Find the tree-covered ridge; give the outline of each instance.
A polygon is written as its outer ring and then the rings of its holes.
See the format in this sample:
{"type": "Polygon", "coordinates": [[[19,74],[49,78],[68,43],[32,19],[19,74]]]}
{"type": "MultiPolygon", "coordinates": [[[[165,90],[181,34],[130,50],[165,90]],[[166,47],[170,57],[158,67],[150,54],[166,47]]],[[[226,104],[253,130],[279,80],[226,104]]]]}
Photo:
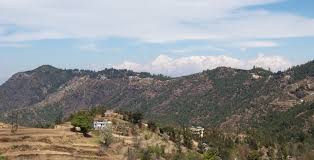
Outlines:
{"type": "Polygon", "coordinates": [[[314,60],[312,61],[311,61],[307,63],[302,65],[298,65],[293,67],[286,72],[291,75],[293,78],[293,80],[298,81],[296,80],[301,80],[307,77],[314,77],[314,60]]]}
{"type": "Polygon", "coordinates": [[[120,109],[130,111],[140,111],[144,113],[144,117],[158,122],[162,124],[170,124],[174,125],[181,124],[198,125],[210,127],[218,127],[233,130],[249,127],[252,121],[259,121],[273,111],[285,111],[304,100],[311,101],[311,95],[313,91],[311,75],[312,62],[301,66],[295,67],[285,72],[274,73],[257,67],[250,70],[245,70],[222,67],[187,76],[172,78],[160,75],[152,75],[148,73],[139,73],[127,70],[106,69],[98,72],[85,70],[58,69],[48,65],[42,66],[32,71],[18,73],[0,87],[0,110],[6,112],[0,115],[1,119],[8,119],[12,109],[18,109],[22,113],[20,117],[25,125],[45,125],[49,123],[54,123],[61,110],[63,118],[67,118],[71,113],[92,108],[96,106],[105,106],[111,109],[120,109]],[[305,80],[295,80],[296,73],[309,74],[305,80]]]}

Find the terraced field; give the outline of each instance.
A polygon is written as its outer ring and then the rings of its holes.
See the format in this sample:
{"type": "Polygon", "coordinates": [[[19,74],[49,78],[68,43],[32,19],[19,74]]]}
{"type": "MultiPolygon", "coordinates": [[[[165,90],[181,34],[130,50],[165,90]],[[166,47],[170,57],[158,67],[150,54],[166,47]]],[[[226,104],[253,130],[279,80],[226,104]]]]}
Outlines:
{"type": "Polygon", "coordinates": [[[0,128],[0,153],[9,159],[47,159],[61,159],[65,160],[88,159],[113,159],[99,151],[99,147],[100,148],[96,138],[86,138],[79,134],[70,131],[70,127],[63,126],[57,129],[48,129],[26,128],[19,128],[16,134],[12,134],[9,127],[0,128]]]}
{"type": "MultiPolygon", "coordinates": [[[[169,141],[162,137],[157,133],[152,132],[146,128],[140,128],[120,119],[116,118],[110,120],[115,121],[115,125],[113,125],[112,130],[113,141],[110,146],[103,149],[101,149],[99,132],[93,130],[90,137],[85,137],[80,133],[72,132],[70,123],[66,123],[62,125],[58,125],[53,129],[30,128],[20,127],[16,133],[12,135],[10,125],[0,124],[0,154],[10,160],[47,160],[45,159],[54,160],[105,160],[123,160],[131,157],[136,158],[142,149],[146,149],[150,146],[163,146],[166,154],[172,154],[177,151],[176,144],[171,141],[169,141]],[[128,130],[128,135],[122,134],[118,129],[122,127],[128,130]]],[[[181,147],[182,152],[187,152],[187,148],[181,147]]]]}

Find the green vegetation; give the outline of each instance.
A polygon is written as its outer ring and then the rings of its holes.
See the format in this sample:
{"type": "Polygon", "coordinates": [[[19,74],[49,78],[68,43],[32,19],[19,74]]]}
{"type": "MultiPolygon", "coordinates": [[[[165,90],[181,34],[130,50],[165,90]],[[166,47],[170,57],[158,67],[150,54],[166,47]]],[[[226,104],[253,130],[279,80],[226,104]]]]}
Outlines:
{"type": "Polygon", "coordinates": [[[184,133],[182,133],[183,141],[183,146],[187,147],[188,149],[192,149],[192,144],[193,146],[192,141],[193,139],[191,131],[187,128],[184,128],[182,132],[184,133]]]}
{"type": "Polygon", "coordinates": [[[260,160],[262,155],[260,154],[262,153],[257,152],[259,151],[254,150],[250,152],[248,156],[248,160],[260,160]]]}
{"type": "Polygon", "coordinates": [[[143,118],[143,114],[139,112],[138,112],[131,114],[130,118],[132,123],[137,124],[141,123],[141,122],[143,118]]]}
{"type": "Polygon", "coordinates": [[[203,156],[204,156],[204,160],[220,160],[221,159],[218,155],[217,151],[213,150],[209,150],[205,152],[203,156]]]}
{"type": "Polygon", "coordinates": [[[292,75],[293,80],[298,81],[296,80],[301,80],[307,77],[314,77],[314,61],[311,61],[303,65],[299,65],[292,68],[287,71],[289,73],[292,75]]]}
{"type": "Polygon", "coordinates": [[[310,153],[314,148],[314,126],[312,122],[312,117],[314,113],[314,103],[303,103],[292,108],[285,112],[273,112],[266,116],[264,121],[255,124],[254,127],[256,129],[246,132],[249,136],[254,142],[257,147],[265,146],[269,148],[279,148],[279,154],[283,155],[283,156],[287,155],[294,156],[299,156],[310,153]]]}
{"type": "Polygon", "coordinates": [[[80,127],[82,133],[86,134],[87,133],[92,130],[93,117],[89,112],[83,111],[79,111],[81,112],[76,113],[71,116],[71,124],[75,127],[80,127]]]}
{"type": "Polygon", "coordinates": [[[178,153],[174,155],[173,155],[166,157],[170,160],[204,160],[201,154],[199,154],[195,152],[190,152],[186,153],[178,153]]]}
{"type": "Polygon", "coordinates": [[[123,120],[129,121],[130,122],[134,124],[141,125],[141,123],[144,117],[143,118],[143,114],[142,112],[138,112],[124,111],[119,111],[117,112],[123,116],[123,120]]]}
{"type": "Polygon", "coordinates": [[[192,149],[192,142],[193,136],[191,132],[190,132],[188,128],[183,127],[179,128],[176,128],[168,126],[169,127],[166,127],[160,128],[160,132],[161,134],[165,134],[169,136],[169,140],[173,141],[177,146],[180,152],[181,146],[181,145],[187,147],[188,149],[192,149]]]}
{"type": "Polygon", "coordinates": [[[157,160],[161,159],[174,160],[208,160],[202,157],[204,156],[196,152],[192,151],[190,151],[186,153],[182,153],[166,154],[163,146],[155,145],[157,146],[151,146],[145,149],[142,149],[139,153],[139,158],[142,160],[157,160]]]}
{"type": "Polygon", "coordinates": [[[102,143],[101,141],[103,147],[105,147],[105,148],[110,146],[110,143],[111,145],[114,139],[112,134],[112,130],[110,128],[106,128],[106,129],[100,131],[100,135],[101,139],[102,143]]]}
{"type": "Polygon", "coordinates": [[[151,121],[149,121],[148,124],[148,130],[149,128],[152,132],[156,132],[157,128],[157,126],[155,122],[151,121]]]}
{"type": "Polygon", "coordinates": [[[5,157],[1,155],[1,152],[0,154],[0,160],[6,160],[8,158],[5,158],[5,157]]]}
{"type": "Polygon", "coordinates": [[[165,150],[163,146],[155,145],[157,146],[150,146],[146,149],[142,150],[140,153],[140,159],[143,160],[147,160],[160,159],[161,157],[165,157],[165,150]]]}
{"type": "MultiPolygon", "coordinates": [[[[18,105],[24,108],[21,113],[22,125],[29,126],[48,127],[58,123],[72,113],[82,109],[90,108],[96,104],[107,106],[106,109],[116,108],[115,107],[128,111],[141,111],[144,118],[166,125],[176,125],[181,124],[200,125],[206,127],[216,127],[228,120],[231,116],[236,115],[244,116],[249,119],[240,120],[236,128],[229,129],[237,129],[247,125],[251,120],[258,119],[262,112],[267,112],[272,109],[269,104],[277,98],[282,98],[286,82],[282,80],[285,75],[289,75],[296,80],[304,78],[313,75],[313,67],[314,61],[306,64],[294,67],[286,72],[273,73],[267,70],[255,67],[251,70],[244,70],[222,67],[187,76],[175,78],[171,78],[160,75],[153,75],[144,72],[140,73],[127,70],[106,69],[102,71],[97,72],[85,70],[65,70],[59,69],[49,66],[42,66],[35,70],[24,73],[34,76],[30,79],[23,79],[24,72],[4,84],[0,90],[0,111],[7,111],[3,108],[16,109],[18,105]],[[80,84],[80,86],[65,93],[61,99],[43,106],[34,106],[48,97],[52,94],[60,93],[71,84],[80,84]],[[143,78],[130,83],[130,76],[134,77],[143,78]],[[54,107],[60,108],[64,113],[49,110],[54,107]],[[252,78],[252,74],[256,74],[261,77],[257,80],[252,78]],[[23,93],[23,95],[16,96],[12,93],[23,93]],[[9,97],[20,97],[16,100],[9,97]],[[81,80],[84,76],[86,80],[81,80]]],[[[4,113],[0,118],[8,121],[4,113]]]]}
{"type": "Polygon", "coordinates": [[[233,151],[235,150],[236,146],[234,141],[235,141],[234,137],[231,136],[217,129],[207,129],[204,136],[203,141],[204,142],[209,146],[209,150],[202,151],[200,152],[205,152],[205,156],[206,155],[209,157],[213,157],[213,158],[217,157],[221,157],[223,159],[231,159],[233,151]]]}
{"type": "MultiPolygon", "coordinates": [[[[160,134],[166,134],[177,146],[180,153],[181,145],[189,149],[193,148],[192,139],[199,142],[199,152],[203,154],[209,159],[217,156],[223,159],[233,159],[234,157],[242,159],[258,159],[264,156],[275,158],[284,159],[290,156],[302,158],[306,155],[311,155],[314,148],[314,105],[311,97],[303,98],[307,96],[312,95],[314,91],[312,87],[314,74],[314,61],[294,67],[284,72],[275,73],[256,67],[251,70],[244,70],[222,67],[183,77],[171,78],[160,75],[152,75],[148,73],[139,73],[127,70],[106,69],[99,72],[80,70],[61,70],[46,65],[32,71],[17,74],[0,88],[0,108],[1,114],[0,119],[10,123],[10,110],[19,109],[19,125],[47,128],[62,122],[68,115],[81,109],[91,109],[91,112],[79,112],[72,115],[71,120],[73,125],[81,128],[83,133],[87,133],[91,128],[92,117],[97,113],[103,113],[105,109],[112,109],[119,108],[124,120],[131,122],[132,127],[141,125],[143,121],[148,121],[148,128],[155,133],[160,127],[160,134]],[[199,125],[207,128],[203,139],[193,136],[186,127],[169,127],[182,125],[199,125]],[[290,93],[289,89],[292,85],[301,87],[290,93]],[[97,103],[106,107],[94,107],[97,103]],[[309,103],[299,104],[304,100],[309,103]]],[[[144,157],[152,157],[156,156],[152,148],[142,152],[144,157]]],[[[171,159],[177,157],[184,159],[184,154],[168,158],[171,159]]],[[[108,135],[104,135],[103,139],[105,143],[108,135]]],[[[124,134],[128,134],[128,130],[124,130],[124,134]]],[[[198,155],[188,155],[192,157],[198,155]]]]}

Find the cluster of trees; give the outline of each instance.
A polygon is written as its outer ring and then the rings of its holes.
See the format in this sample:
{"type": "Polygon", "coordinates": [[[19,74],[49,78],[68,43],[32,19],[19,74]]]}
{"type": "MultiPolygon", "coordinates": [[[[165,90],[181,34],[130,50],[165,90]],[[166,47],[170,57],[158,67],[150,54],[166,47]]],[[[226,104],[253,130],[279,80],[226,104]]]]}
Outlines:
{"type": "Polygon", "coordinates": [[[255,160],[259,160],[265,155],[272,159],[285,159],[289,156],[297,157],[302,155],[305,153],[299,154],[293,154],[293,152],[296,153],[296,150],[292,151],[291,148],[297,149],[299,147],[304,148],[304,146],[300,146],[300,144],[295,145],[295,143],[289,143],[279,144],[272,140],[271,136],[266,135],[262,135],[260,131],[254,130],[247,131],[244,137],[239,138],[236,134],[226,133],[218,129],[208,129],[205,133],[202,143],[207,144],[207,147],[199,146],[200,151],[204,156],[207,155],[207,157],[214,157],[224,159],[235,159],[233,158],[242,159],[255,160]]]}
{"type": "Polygon", "coordinates": [[[122,111],[121,111],[119,111],[117,112],[123,116],[123,120],[128,121],[134,124],[136,124],[140,126],[141,126],[142,121],[144,117],[143,113],[139,112],[122,111]]]}
{"type": "Polygon", "coordinates": [[[278,156],[282,155],[284,157],[288,155],[290,156],[297,157],[308,153],[314,149],[314,126],[311,122],[312,115],[314,114],[314,104],[308,103],[303,103],[292,108],[285,112],[272,112],[267,115],[262,122],[257,122],[253,125],[253,129],[250,129],[247,133],[248,137],[255,141],[257,148],[264,146],[272,150],[277,149],[278,156]]]}
{"type": "Polygon", "coordinates": [[[231,159],[232,155],[234,149],[236,144],[235,143],[236,140],[232,137],[228,135],[221,131],[222,130],[211,128],[213,129],[208,129],[205,131],[203,139],[200,141],[199,146],[199,152],[203,153],[209,157],[214,157],[218,158],[219,157],[223,159],[231,159]],[[203,144],[206,144],[206,147],[203,146],[203,144]]]}
{"type": "Polygon", "coordinates": [[[73,75],[85,76],[87,75],[92,78],[96,78],[99,75],[104,75],[108,78],[110,79],[121,78],[127,78],[130,76],[138,76],[141,78],[147,78],[149,77],[161,80],[165,80],[170,79],[170,78],[171,77],[160,74],[154,75],[156,74],[151,74],[147,72],[135,72],[130,70],[122,69],[107,68],[103,70],[96,72],[97,71],[85,70],[80,70],[76,69],[72,70],[63,70],[61,71],[66,71],[68,74],[73,75]]]}
{"type": "Polygon", "coordinates": [[[303,103],[285,112],[277,112],[275,111],[270,113],[260,121],[256,122],[252,122],[252,128],[247,129],[241,138],[238,136],[237,132],[227,133],[225,131],[217,129],[207,129],[203,139],[199,141],[208,145],[206,149],[201,145],[199,147],[204,154],[211,152],[211,155],[215,155],[224,159],[232,159],[235,157],[252,160],[261,159],[261,157],[266,156],[272,159],[286,159],[289,157],[294,157],[302,159],[311,159],[310,156],[313,155],[314,143],[314,126],[311,122],[312,116],[314,113],[314,104],[308,103],[303,103]]]}
{"type": "Polygon", "coordinates": [[[168,126],[166,127],[164,127],[160,128],[160,132],[161,134],[165,134],[169,136],[169,140],[173,141],[176,145],[179,150],[180,153],[181,146],[184,146],[189,149],[192,149],[193,145],[192,139],[193,141],[193,135],[189,129],[184,127],[180,128],[176,128],[168,126]]]}
{"type": "Polygon", "coordinates": [[[303,65],[299,65],[292,68],[288,70],[288,73],[291,73],[293,80],[298,81],[296,80],[301,80],[305,78],[310,76],[313,77],[314,77],[314,61],[311,61],[303,65]]]}

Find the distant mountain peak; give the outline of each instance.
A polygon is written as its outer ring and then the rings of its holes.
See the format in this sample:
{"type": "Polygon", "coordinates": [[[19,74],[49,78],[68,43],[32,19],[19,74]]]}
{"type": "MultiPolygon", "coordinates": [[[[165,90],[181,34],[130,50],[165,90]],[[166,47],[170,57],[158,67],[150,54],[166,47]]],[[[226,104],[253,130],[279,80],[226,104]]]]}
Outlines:
{"type": "Polygon", "coordinates": [[[59,69],[53,66],[49,65],[43,65],[39,67],[34,70],[35,71],[44,71],[42,72],[54,70],[59,70],[59,69]]]}

